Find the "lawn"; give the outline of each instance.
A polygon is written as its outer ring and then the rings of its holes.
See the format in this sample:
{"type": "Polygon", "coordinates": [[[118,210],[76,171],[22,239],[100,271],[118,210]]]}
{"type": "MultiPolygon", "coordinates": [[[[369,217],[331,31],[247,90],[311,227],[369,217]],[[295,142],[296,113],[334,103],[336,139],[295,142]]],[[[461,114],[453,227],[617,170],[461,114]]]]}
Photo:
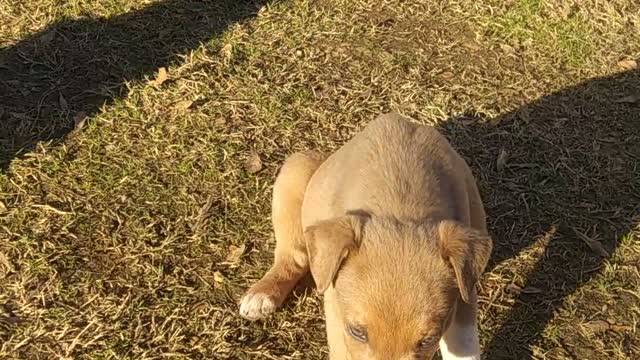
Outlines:
{"type": "Polygon", "coordinates": [[[274,242],[270,221],[270,191],[279,166],[287,155],[302,149],[334,150],[379,113],[394,110],[440,128],[472,166],[484,199],[496,251],[479,285],[481,339],[486,359],[640,359],[640,3],[634,0],[257,0],[68,0],[0,0],[0,359],[324,359],[327,353],[321,299],[312,288],[300,287],[281,311],[267,321],[251,323],[237,316],[237,302],[245,289],[269,268],[274,242]]]}

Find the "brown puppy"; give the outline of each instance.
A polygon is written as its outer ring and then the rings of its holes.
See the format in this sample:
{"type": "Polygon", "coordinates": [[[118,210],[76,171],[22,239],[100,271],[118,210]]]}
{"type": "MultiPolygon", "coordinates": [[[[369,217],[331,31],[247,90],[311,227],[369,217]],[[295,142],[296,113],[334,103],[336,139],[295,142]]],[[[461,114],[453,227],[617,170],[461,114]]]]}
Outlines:
{"type": "Polygon", "coordinates": [[[273,199],[273,223],[277,242],[274,265],[266,275],[247,292],[240,304],[240,315],[253,320],[263,318],[280,306],[295,284],[310,271],[320,292],[324,294],[328,338],[331,360],[381,359],[388,360],[431,359],[439,347],[444,359],[480,359],[476,319],[477,304],[474,284],[486,266],[493,244],[486,230],[485,213],[471,170],[445,139],[432,127],[416,124],[398,114],[385,114],[376,119],[334,154],[323,161],[323,156],[311,153],[297,153],[286,161],[275,183],[273,199]]]}

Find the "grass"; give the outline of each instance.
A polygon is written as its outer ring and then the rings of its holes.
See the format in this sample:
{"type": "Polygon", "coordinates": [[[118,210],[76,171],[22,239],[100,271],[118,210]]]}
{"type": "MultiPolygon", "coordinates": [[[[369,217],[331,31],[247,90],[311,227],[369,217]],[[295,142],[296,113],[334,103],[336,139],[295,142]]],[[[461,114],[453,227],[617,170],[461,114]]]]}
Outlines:
{"type": "Polygon", "coordinates": [[[640,108],[640,72],[621,60],[640,60],[640,9],[635,1],[450,0],[446,1],[294,0],[273,2],[201,1],[15,1],[0,0],[0,285],[0,359],[208,358],[219,359],[321,359],[327,355],[321,301],[313,291],[298,291],[281,312],[265,322],[249,323],[237,317],[237,299],[270,266],[273,237],[269,221],[270,186],[285,155],[303,149],[334,150],[380,111],[396,110],[442,129],[473,167],[485,201],[497,250],[480,286],[481,338],[487,359],[558,359],[591,358],[633,359],[640,357],[640,207],[640,108]],[[244,162],[257,153],[263,169],[249,173],[244,162]],[[154,86],[160,67],[168,68],[168,80],[154,86]],[[496,164],[502,152],[507,163],[496,164]]]}

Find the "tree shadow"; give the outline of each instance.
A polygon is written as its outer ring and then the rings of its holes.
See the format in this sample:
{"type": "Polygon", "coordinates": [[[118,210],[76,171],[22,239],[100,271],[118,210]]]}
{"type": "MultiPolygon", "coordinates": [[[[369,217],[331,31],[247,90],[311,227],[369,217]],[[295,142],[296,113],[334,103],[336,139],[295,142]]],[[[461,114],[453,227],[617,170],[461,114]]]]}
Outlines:
{"type": "MultiPolygon", "coordinates": [[[[505,320],[487,319],[499,329],[485,347],[485,359],[534,359],[531,348],[545,341],[542,333],[565,298],[592,279],[606,258],[619,245],[619,239],[637,224],[640,205],[640,71],[631,71],[609,77],[594,79],[549,95],[522,106],[518,110],[493,119],[477,116],[461,117],[444,125],[443,130],[475,170],[487,210],[490,230],[495,240],[493,257],[488,271],[507,259],[511,259],[526,248],[537,247],[541,250],[534,269],[524,269],[527,280],[518,287],[533,290],[520,293],[505,320]],[[586,244],[584,237],[600,241],[606,252],[590,249],[586,244]],[[501,153],[508,161],[497,164],[501,153]]],[[[589,354],[580,354],[564,349],[575,358],[590,358],[589,354]]]]}
{"type": "Polygon", "coordinates": [[[38,142],[61,139],[74,128],[74,116],[82,112],[88,115],[96,113],[102,105],[127,95],[127,83],[141,80],[147,76],[152,77],[158,69],[179,61],[180,56],[221,34],[229,26],[254,16],[268,0],[168,0],[155,3],[143,9],[109,18],[85,18],[59,21],[9,47],[0,47],[0,134],[0,172],[17,156],[29,152],[38,142]]]}

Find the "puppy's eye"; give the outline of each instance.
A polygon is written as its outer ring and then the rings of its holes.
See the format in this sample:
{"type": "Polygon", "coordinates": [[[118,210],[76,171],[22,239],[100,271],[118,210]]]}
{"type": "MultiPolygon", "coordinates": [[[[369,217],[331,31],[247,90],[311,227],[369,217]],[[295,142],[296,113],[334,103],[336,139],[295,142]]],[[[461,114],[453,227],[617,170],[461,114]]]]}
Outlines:
{"type": "Polygon", "coordinates": [[[426,336],[420,340],[417,345],[418,350],[425,350],[434,345],[438,340],[439,339],[435,336],[426,336]]]}
{"type": "Polygon", "coordinates": [[[368,341],[368,338],[366,329],[356,326],[352,325],[348,325],[347,329],[350,336],[351,336],[355,339],[360,342],[365,343],[368,341]]]}

